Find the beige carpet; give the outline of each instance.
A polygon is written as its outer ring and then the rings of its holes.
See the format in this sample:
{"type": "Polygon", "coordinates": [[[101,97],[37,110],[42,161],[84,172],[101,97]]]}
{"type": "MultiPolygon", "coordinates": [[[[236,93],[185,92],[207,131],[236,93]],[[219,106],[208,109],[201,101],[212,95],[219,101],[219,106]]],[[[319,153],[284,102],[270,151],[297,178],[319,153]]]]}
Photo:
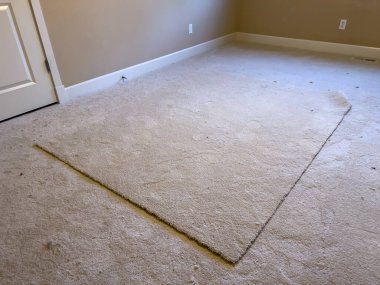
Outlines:
{"type": "Polygon", "coordinates": [[[340,93],[307,92],[290,88],[279,88],[276,83],[248,80],[243,75],[204,69],[181,77],[181,66],[161,72],[159,77],[153,74],[144,78],[144,84],[134,80],[125,88],[128,93],[120,106],[109,110],[106,117],[97,118],[94,122],[71,132],[38,141],[38,145],[55,156],[158,217],[229,261],[235,263],[242,257],[262,228],[275,211],[278,205],[313,159],[351,106],[340,93]]]}

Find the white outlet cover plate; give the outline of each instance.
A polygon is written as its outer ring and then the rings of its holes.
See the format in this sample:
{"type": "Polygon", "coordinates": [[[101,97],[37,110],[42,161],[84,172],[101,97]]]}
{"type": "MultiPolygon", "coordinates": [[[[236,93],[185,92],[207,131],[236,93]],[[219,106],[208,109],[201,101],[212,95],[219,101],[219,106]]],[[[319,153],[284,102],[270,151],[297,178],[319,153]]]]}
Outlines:
{"type": "Polygon", "coordinates": [[[341,19],[339,27],[340,30],[345,30],[346,29],[347,21],[346,19],[341,19]]]}

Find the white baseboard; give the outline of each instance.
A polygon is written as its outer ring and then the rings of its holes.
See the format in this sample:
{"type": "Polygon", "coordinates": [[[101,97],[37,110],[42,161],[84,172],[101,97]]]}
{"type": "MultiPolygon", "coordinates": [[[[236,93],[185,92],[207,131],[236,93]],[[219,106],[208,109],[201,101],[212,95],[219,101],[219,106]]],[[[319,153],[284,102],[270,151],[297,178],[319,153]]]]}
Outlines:
{"type": "Polygon", "coordinates": [[[61,85],[56,88],[60,103],[64,103],[74,98],[81,96],[94,94],[100,92],[117,84],[123,75],[129,80],[171,64],[214,49],[234,40],[286,47],[330,53],[347,55],[364,58],[376,59],[380,59],[380,48],[368,47],[317,41],[298,39],[280,37],[245,33],[238,32],[225,36],[164,56],[136,65],[114,72],[65,88],[61,85]]]}
{"type": "Polygon", "coordinates": [[[120,81],[122,76],[126,76],[129,80],[171,64],[214,49],[227,43],[235,39],[235,34],[230,34],[189,48],[167,55],[133,66],[114,72],[77,84],[66,88],[66,99],[60,100],[63,104],[66,101],[80,96],[89,95],[100,92],[115,85],[120,81]]]}
{"type": "Polygon", "coordinates": [[[65,86],[63,85],[59,85],[61,86],[56,86],[55,89],[58,99],[58,102],[61,104],[65,103],[65,102],[67,99],[68,98],[65,86]]]}
{"type": "Polygon", "coordinates": [[[287,47],[322,52],[338,54],[353,56],[362,58],[375,59],[380,59],[380,48],[369,47],[335,43],[316,41],[299,39],[262,35],[258,34],[240,33],[236,33],[236,40],[241,41],[257,43],[271,45],[287,47]]]}

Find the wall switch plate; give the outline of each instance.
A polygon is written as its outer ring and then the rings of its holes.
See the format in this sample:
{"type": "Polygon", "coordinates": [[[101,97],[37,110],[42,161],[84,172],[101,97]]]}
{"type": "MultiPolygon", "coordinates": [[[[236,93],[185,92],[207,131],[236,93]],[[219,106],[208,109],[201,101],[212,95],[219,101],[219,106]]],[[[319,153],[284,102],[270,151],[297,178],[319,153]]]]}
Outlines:
{"type": "Polygon", "coordinates": [[[346,29],[347,21],[346,19],[341,19],[339,27],[340,30],[345,30],[346,29]]]}
{"type": "Polygon", "coordinates": [[[192,34],[193,32],[193,24],[189,24],[189,34],[192,34]]]}

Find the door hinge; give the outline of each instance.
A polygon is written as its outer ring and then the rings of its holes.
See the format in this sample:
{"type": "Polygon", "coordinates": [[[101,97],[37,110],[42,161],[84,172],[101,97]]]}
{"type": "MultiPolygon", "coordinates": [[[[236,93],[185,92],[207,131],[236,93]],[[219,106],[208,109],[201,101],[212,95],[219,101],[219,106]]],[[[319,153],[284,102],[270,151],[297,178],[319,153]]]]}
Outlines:
{"type": "Polygon", "coordinates": [[[51,73],[51,70],[49,62],[46,58],[45,60],[45,65],[48,72],[49,73],[51,73]]]}

